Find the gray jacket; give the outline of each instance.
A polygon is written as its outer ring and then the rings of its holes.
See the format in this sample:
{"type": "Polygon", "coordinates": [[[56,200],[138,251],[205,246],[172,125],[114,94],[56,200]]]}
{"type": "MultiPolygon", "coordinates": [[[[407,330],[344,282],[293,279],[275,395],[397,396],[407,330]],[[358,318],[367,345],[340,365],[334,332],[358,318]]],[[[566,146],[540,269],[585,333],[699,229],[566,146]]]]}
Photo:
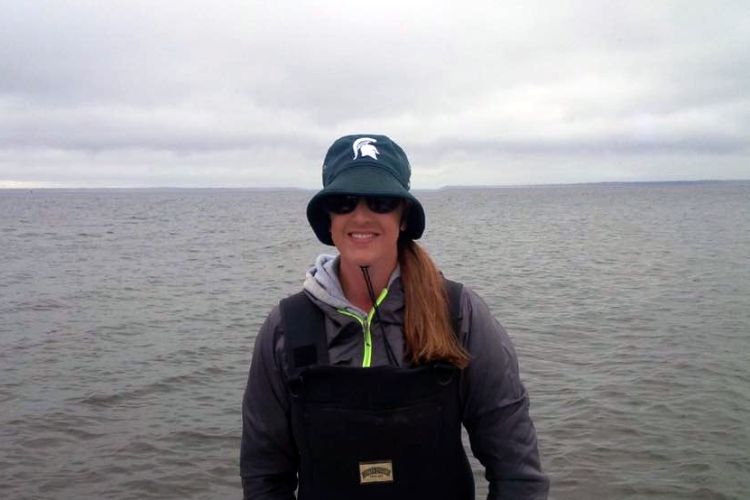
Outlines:
{"type": "MultiPolygon", "coordinates": [[[[471,356],[470,365],[462,371],[460,391],[464,426],[468,432],[473,454],[484,465],[489,483],[489,499],[546,499],[549,486],[548,480],[541,470],[535,430],[529,415],[527,393],[520,379],[516,355],[507,333],[495,319],[482,299],[465,286],[461,299],[462,321],[458,337],[471,356]]],[[[289,415],[290,403],[286,383],[284,337],[278,305],[270,312],[257,337],[242,407],[243,427],[240,460],[240,468],[245,500],[293,500],[297,481],[298,453],[291,431],[289,415]]],[[[307,294],[324,313],[331,365],[362,366],[364,351],[364,327],[372,326],[366,320],[366,314],[346,301],[336,275],[337,259],[322,255],[307,275],[304,286],[307,294]]],[[[404,358],[404,342],[402,333],[404,302],[398,268],[391,278],[387,294],[378,308],[384,329],[377,325],[371,328],[372,344],[371,366],[388,365],[382,337],[383,330],[398,360],[404,358]]]]}

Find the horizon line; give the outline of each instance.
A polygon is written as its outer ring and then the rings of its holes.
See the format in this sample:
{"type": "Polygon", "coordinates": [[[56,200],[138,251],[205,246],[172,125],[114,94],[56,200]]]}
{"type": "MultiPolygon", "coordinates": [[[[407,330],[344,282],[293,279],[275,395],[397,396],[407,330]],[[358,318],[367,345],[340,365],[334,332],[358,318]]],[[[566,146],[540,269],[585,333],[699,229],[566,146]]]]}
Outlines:
{"type": "MultiPolygon", "coordinates": [[[[680,180],[644,180],[610,181],[573,182],[555,183],[515,184],[457,184],[445,185],[435,188],[412,188],[411,191],[436,191],[456,189],[495,189],[537,187],[553,187],[599,185],[646,184],[682,184],[717,183],[750,182],[750,178],[744,179],[708,179],[680,180]]],[[[4,187],[0,185],[0,191],[35,190],[236,190],[259,191],[316,191],[322,189],[318,187],[311,188],[294,186],[273,186],[263,187],[241,186],[172,186],[168,185],[158,186],[72,186],[68,187],[52,186],[37,186],[33,187],[13,186],[4,187]]]]}

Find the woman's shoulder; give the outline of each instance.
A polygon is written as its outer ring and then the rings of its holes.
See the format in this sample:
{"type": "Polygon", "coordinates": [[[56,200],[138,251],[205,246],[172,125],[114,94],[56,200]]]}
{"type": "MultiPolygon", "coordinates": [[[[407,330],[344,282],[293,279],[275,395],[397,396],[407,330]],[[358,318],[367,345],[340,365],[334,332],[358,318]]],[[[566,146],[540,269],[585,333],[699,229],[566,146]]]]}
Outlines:
{"type": "Polygon", "coordinates": [[[285,318],[299,314],[302,309],[306,309],[309,304],[322,311],[322,308],[316,300],[310,294],[303,289],[281,299],[278,303],[273,306],[263,322],[259,335],[263,334],[267,336],[276,336],[283,335],[285,318]]]}
{"type": "Polygon", "coordinates": [[[483,297],[472,287],[464,284],[461,291],[460,308],[461,327],[459,333],[460,338],[465,346],[472,349],[489,344],[495,344],[499,343],[507,347],[512,344],[507,332],[483,297]]]}
{"type": "Polygon", "coordinates": [[[284,298],[274,305],[266,317],[258,333],[256,343],[268,347],[278,355],[284,351],[285,338],[288,334],[287,330],[291,328],[295,332],[302,328],[305,320],[309,323],[320,319],[322,325],[325,317],[331,314],[330,307],[318,300],[307,291],[303,289],[284,298]]]}
{"type": "Polygon", "coordinates": [[[491,315],[488,305],[485,301],[470,285],[450,279],[446,279],[446,285],[449,302],[458,300],[460,317],[465,319],[473,314],[478,313],[485,315],[491,315]]]}

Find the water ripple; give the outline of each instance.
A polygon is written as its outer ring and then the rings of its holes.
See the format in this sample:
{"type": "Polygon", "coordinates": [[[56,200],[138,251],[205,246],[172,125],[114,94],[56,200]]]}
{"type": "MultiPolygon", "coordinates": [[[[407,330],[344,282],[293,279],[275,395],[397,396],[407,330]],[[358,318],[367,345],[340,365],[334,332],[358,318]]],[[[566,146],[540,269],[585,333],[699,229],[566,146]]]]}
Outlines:
{"type": "MultiPolygon", "coordinates": [[[[194,499],[239,498],[238,456],[241,400],[255,333],[277,300],[299,289],[303,273],[318,253],[332,251],[316,241],[303,215],[310,192],[145,191],[72,191],[0,192],[0,211],[3,215],[0,280],[0,498],[11,500],[31,498],[194,499]]],[[[553,481],[552,499],[742,499],[750,489],[750,362],[750,265],[750,186],[746,183],[454,190],[418,193],[429,217],[423,241],[446,275],[475,288],[508,329],[517,348],[539,436],[543,462],[553,481]]],[[[488,494],[480,464],[472,458],[479,499],[488,494]]]]}

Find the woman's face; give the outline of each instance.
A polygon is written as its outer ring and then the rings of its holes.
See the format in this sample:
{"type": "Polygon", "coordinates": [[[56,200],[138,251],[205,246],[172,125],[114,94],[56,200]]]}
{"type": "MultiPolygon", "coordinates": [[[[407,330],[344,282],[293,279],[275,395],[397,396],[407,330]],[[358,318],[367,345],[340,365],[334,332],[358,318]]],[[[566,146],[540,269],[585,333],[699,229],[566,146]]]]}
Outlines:
{"type": "Polygon", "coordinates": [[[356,207],[352,212],[344,214],[331,214],[331,233],[332,239],[340,254],[343,261],[350,265],[363,266],[386,266],[395,267],[398,253],[397,247],[404,204],[400,203],[395,210],[383,214],[374,212],[369,209],[364,199],[360,198],[356,207]]]}

